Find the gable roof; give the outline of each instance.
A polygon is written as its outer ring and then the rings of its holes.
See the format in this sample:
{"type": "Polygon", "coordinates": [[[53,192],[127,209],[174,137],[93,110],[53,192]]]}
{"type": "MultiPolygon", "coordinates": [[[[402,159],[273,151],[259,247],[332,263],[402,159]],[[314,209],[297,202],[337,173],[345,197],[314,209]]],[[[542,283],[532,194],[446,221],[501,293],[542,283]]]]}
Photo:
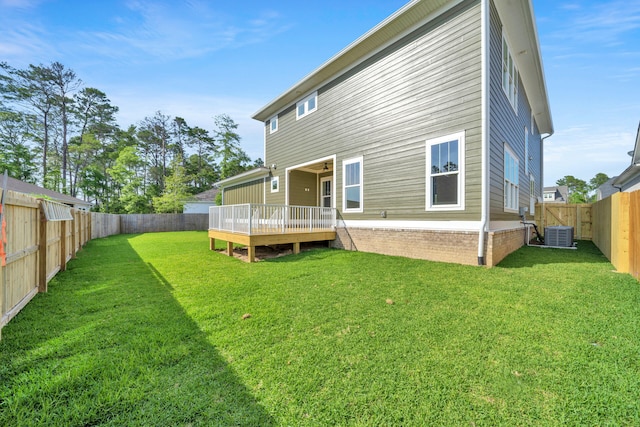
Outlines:
{"type": "MultiPolygon", "coordinates": [[[[464,0],[413,0],[384,20],[266,105],[252,116],[255,120],[266,121],[285,108],[295,103],[327,82],[343,74],[401,38],[461,3],[464,0]]],[[[526,92],[529,98],[540,133],[553,133],[553,129],[544,75],[540,50],[531,0],[520,1],[497,1],[495,5],[509,37],[514,51],[522,53],[518,58],[519,72],[526,92]]]]}
{"type": "Polygon", "coordinates": [[[596,190],[596,199],[601,200],[610,196],[615,193],[620,192],[619,188],[615,187],[614,183],[617,177],[612,177],[604,183],[599,186],[596,190]]]}
{"type": "MultiPolygon", "coordinates": [[[[8,177],[7,184],[7,189],[13,191],[36,197],[41,196],[46,196],[57,202],[84,209],[88,209],[91,207],[91,203],[83,200],[48,189],[10,177],[8,177]]],[[[0,188],[2,185],[3,179],[0,175],[0,188]]]]}
{"type": "Polygon", "coordinates": [[[559,202],[568,202],[569,198],[569,191],[568,186],[564,185],[565,186],[558,186],[544,187],[543,192],[547,194],[552,193],[554,194],[554,201],[559,202]]]}
{"type": "Polygon", "coordinates": [[[191,200],[190,201],[206,202],[215,201],[216,196],[219,192],[219,188],[213,188],[203,192],[193,195],[191,200]]]}

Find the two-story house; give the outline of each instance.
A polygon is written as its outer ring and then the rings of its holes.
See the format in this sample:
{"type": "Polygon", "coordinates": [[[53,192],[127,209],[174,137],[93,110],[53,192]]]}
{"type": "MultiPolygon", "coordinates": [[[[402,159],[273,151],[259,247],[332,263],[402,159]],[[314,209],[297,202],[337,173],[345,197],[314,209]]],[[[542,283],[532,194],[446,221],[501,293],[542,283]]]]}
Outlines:
{"type": "Polygon", "coordinates": [[[335,247],[465,264],[494,265],[525,242],[525,234],[521,214],[531,220],[536,200],[542,197],[543,169],[543,139],[554,133],[532,3],[528,0],[413,0],[259,110],[253,117],[265,124],[265,167],[217,183],[223,192],[223,205],[246,203],[275,205],[326,207],[335,209],[335,247]]]}

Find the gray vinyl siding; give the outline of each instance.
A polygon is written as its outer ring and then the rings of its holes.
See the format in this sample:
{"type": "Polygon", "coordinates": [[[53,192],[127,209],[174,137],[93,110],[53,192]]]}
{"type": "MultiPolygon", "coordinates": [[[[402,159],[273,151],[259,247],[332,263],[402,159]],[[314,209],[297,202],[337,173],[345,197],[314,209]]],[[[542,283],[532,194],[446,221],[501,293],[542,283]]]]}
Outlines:
{"type": "MultiPolygon", "coordinates": [[[[504,147],[505,141],[519,160],[519,206],[529,206],[529,175],[525,173],[525,161],[528,161],[529,173],[534,175],[536,183],[536,196],[542,196],[542,161],[541,138],[537,126],[531,126],[531,109],[521,79],[518,83],[518,110],[516,115],[502,87],[502,24],[492,0],[491,5],[490,66],[490,182],[490,219],[494,221],[519,220],[518,213],[504,212],[504,147]],[[528,155],[531,159],[525,159],[525,126],[529,133],[529,146],[528,155]]],[[[516,61],[516,53],[512,52],[516,61]]]]}
{"type": "Polygon", "coordinates": [[[265,180],[261,178],[257,180],[224,188],[223,199],[223,204],[226,205],[241,204],[252,203],[261,204],[265,203],[264,197],[265,185],[265,180]]]}
{"type": "MultiPolygon", "coordinates": [[[[475,1],[468,1],[425,25],[342,75],[318,88],[318,111],[296,121],[295,103],[279,113],[278,131],[272,134],[266,132],[265,164],[277,163],[281,186],[280,194],[267,194],[267,203],[283,203],[285,188],[284,170],[288,167],[335,155],[335,206],[342,211],[342,161],[363,156],[364,213],[342,213],[345,219],[380,219],[380,212],[385,210],[389,220],[476,220],[480,219],[481,165],[481,58],[480,3],[475,1]],[[426,212],[426,140],[462,131],[466,132],[465,211],[426,212]]],[[[309,94],[301,93],[300,100],[309,94]]]]}

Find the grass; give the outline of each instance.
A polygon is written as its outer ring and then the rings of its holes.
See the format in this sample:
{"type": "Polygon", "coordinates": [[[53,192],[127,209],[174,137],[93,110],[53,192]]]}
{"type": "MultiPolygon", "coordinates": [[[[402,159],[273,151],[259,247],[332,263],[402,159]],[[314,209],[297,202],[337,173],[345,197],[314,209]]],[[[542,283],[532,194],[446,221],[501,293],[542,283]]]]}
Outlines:
{"type": "Polygon", "coordinates": [[[429,262],[371,254],[321,249],[249,265],[209,250],[206,233],[184,232],[117,236],[93,241],[49,284],[49,293],[39,295],[3,329],[0,344],[0,425],[158,425],[240,425],[244,426],[295,425],[640,425],[640,284],[628,275],[614,273],[610,264],[590,242],[581,242],[579,251],[522,248],[492,269],[429,262]]]}

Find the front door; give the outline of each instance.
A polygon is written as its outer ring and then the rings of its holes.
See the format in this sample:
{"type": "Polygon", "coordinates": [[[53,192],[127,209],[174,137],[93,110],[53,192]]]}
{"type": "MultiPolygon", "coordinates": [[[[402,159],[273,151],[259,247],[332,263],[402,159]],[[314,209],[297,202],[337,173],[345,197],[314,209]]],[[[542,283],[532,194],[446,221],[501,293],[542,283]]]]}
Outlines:
{"type": "Polygon", "coordinates": [[[329,208],[333,207],[332,190],[332,177],[324,177],[320,179],[320,206],[329,208]]]}

